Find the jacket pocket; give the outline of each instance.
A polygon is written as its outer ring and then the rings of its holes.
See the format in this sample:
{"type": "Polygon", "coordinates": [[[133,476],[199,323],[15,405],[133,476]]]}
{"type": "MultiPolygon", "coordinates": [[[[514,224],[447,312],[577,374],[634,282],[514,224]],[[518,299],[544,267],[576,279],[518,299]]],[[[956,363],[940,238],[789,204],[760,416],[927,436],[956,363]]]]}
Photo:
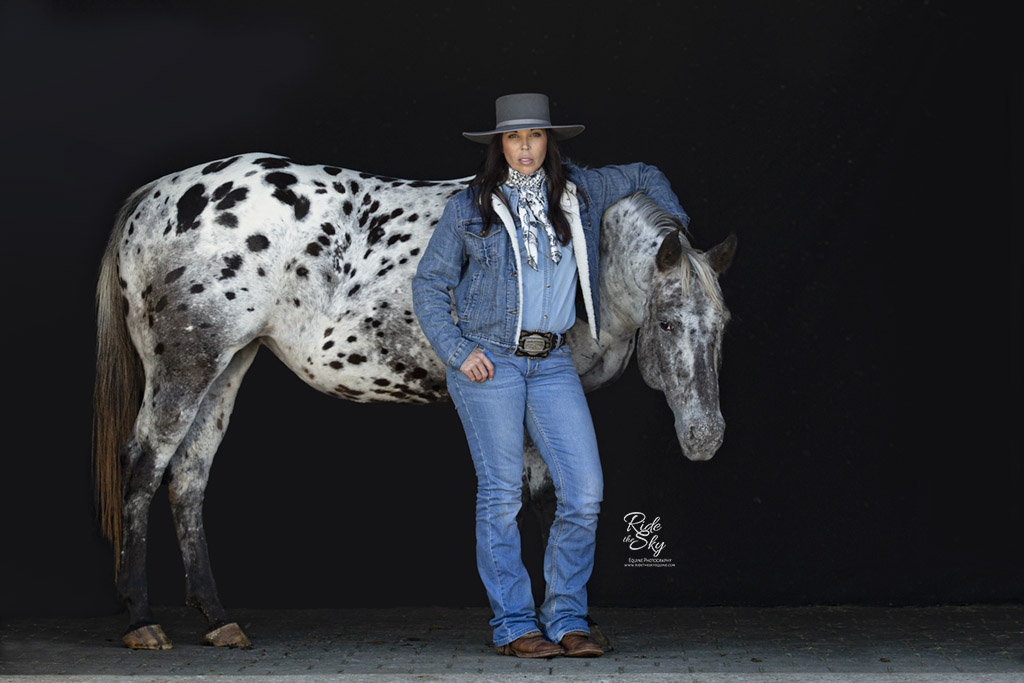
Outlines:
{"type": "Polygon", "coordinates": [[[484,225],[482,218],[476,218],[467,221],[461,225],[464,237],[464,244],[467,255],[478,263],[481,268],[492,268],[496,263],[499,251],[503,244],[501,237],[503,233],[503,226],[499,224],[492,224],[486,235],[482,234],[484,225]]]}

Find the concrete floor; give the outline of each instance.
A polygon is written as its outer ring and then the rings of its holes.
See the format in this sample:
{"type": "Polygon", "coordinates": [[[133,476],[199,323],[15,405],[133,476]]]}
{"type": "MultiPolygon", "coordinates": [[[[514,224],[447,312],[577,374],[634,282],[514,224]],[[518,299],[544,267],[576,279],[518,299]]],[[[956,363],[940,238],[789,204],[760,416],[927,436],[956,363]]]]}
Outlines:
{"type": "Polygon", "coordinates": [[[121,646],[120,636],[127,624],[121,615],[87,618],[14,618],[0,623],[0,681],[120,679],[185,681],[214,675],[223,683],[242,677],[286,677],[290,683],[330,680],[363,681],[517,681],[542,680],[635,681],[991,681],[1024,683],[1024,605],[905,607],[822,606],[818,607],[594,608],[591,615],[614,648],[600,658],[529,660],[497,655],[490,643],[489,611],[485,609],[431,608],[285,610],[236,609],[231,611],[253,642],[252,650],[220,649],[199,645],[205,626],[198,613],[186,608],[161,608],[155,612],[175,648],[166,652],[132,651],[121,646]]]}

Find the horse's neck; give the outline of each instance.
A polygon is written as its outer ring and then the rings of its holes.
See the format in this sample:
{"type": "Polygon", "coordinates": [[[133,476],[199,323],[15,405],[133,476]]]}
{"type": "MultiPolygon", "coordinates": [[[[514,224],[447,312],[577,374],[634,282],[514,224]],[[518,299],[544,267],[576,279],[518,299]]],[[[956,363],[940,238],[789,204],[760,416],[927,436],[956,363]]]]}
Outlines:
{"type": "Polygon", "coordinates": [[[590,391],[616,380],[625,369],[633,353],[635,333],[642,323],[652,282],[656,244],[654,231],[631,220],[619,220],[615,225],[602,226],[600,262],[600,344],[581,332],[575,341],[574,354],[585,390],[590,391]]]}
{"type": "Polygon", "coordinates": [[[660,242],[654,229],[640,221],[628,220],[619,220],[602,232],[600,263],[601,272],[600,285],[601,325],[602,333],[617,338],[631,338],[642,323],[652,283],[656,252],[660,242]]]}

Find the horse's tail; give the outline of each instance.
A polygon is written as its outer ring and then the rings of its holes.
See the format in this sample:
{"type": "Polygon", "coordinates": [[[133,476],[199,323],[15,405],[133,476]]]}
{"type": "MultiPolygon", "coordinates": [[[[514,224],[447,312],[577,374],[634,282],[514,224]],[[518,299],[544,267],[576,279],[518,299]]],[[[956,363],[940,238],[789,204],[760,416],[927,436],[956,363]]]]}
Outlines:
{"type": "Polygon", "coordinates": [[[119,453],[129,437],[138,413],[145,379],[141,361],[131,341],[126,322],[127,303],[121,292],[118,252],[126,223],[151,186],[147,185],[133,192],[120,209],[102,259],[96,293],[97,325],[96,372],[92,442],[92,461],[97,510],[102,534],[113,543],[115,554],[115,577],[119,569],[122,526],[122,477],[119,453]]]}

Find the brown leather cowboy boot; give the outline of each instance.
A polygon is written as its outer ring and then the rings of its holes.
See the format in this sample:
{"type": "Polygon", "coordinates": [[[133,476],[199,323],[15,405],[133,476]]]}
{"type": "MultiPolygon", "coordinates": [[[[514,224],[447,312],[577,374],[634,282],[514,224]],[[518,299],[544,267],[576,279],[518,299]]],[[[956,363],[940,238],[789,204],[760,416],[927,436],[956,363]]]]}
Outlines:
{"type": "Polygon", "coordinates": [[[524,658],[547,658],[566,653],[562,647],[550,641],[546,640],[540,632],[536,631],[526,634],[503,646],[495,646],[498,654],[509,655],[524,658]]]}
{"type": "Polygon", "coordinates": [[[600,645],[590,639],[588,633],[583,631],[572,631],[564,634],[561,644],[565,651],[565,656],[574,657],[595,657],[603,655],[604,652],[600,645]]]}

